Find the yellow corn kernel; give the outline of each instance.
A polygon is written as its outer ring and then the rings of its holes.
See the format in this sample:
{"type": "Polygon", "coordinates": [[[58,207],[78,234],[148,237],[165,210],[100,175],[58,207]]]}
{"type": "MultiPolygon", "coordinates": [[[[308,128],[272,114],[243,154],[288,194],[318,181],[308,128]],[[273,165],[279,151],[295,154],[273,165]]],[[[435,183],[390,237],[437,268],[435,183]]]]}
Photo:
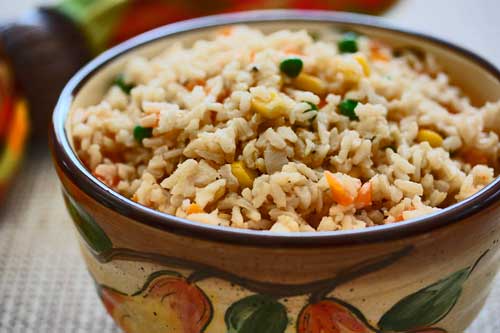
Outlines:
{"type": "Polygon", "coordinates": [[[231,165],[231,170],[233,175],[237,178],[239,183],[241,187],[251,187],[256,176],[253,170],[247,168],[243,162],[241,161],[236,161],[238,162],[233,162],[231,165]]]}
{"type": "Polygon", "coordinates": [[[420,130],[417,135],[417,140],[420,142],[426,141],[433,147],[439,147],[443,144],[443,140],[442,136],[438,133],[432,130],[424,129],[420,130]]]}
{"type": "Polygon", "coordinates": [[[367,61],[366,57],[362,54],[356,54],[355,56],[354,54],[354,58],[362,67],[364,75],[368,77],[371,73],[371,69],[367,61]]]}
{"type": "Polygon", "coordinates": [[[276,92],[271,92],[269,100],[263,100],[259,98],[253,98],[251,104],[252,111],[260,114],[264,117],[270,119],[275,119],[286,114],[287,109],[282,99],[278,95],[276,92]]]}
{"type": "Polygon", "coordinates": [[[292,84],[295,88],[306,91],[309,91],[317,95],[324,95],[327,89],[326,84],[323,80],[319,78],[305,73],[302,73],[292,80],[292,84]]]}

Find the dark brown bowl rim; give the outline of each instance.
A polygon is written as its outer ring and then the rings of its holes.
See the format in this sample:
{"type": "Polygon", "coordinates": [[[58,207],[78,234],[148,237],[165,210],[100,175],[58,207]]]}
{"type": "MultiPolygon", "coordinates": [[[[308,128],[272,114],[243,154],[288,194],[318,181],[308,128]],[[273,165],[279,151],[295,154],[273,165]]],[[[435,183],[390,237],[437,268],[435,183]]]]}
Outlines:
{"type": "Polygon", "coordinates": [[[399,34],[421,39],[463,56],[485,69],[500,81],[500,71],[492,64],[470,51],[449,42],[421,33],[395,27],[380,19],[364,15],[324,11],[290,10],[265,10],[209,16],[175,23],[148,32],[123,43],[105,52],[80,70],[68,83],[62,92],[53,115],[53,124],[50,129],[51,135],[51,148],[55,162],[71,181],[86,194],[103,205],[129,218],[154,228],[189,237],[248,246],[277,247],[308,247],[342,245],[350,245],[394,240],[422,233],[460,221],[477,213],[498,201],[500,194],[500,177],[474,195],[439,212],[396,224],[370,227],[366,229],[337,232],[277,233],[266,231],[245,230],[228,227],[206,225],[169,215],[141,205],[115,192],[94,177],[82,164],[71,147],[65,132],[65,121],[73,98],[89,77],[120,55],[151,42],[181,33],[231,24],[277,21],[284,22],[323,22],[341,25],[351,25],[399,34]]]}

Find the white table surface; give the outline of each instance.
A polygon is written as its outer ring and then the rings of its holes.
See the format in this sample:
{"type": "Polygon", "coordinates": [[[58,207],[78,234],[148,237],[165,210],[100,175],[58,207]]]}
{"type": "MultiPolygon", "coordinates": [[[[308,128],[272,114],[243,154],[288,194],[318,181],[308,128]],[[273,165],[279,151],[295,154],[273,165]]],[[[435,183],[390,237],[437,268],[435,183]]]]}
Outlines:
{"type": "MultiPolygon", "coordinates": [[[[68,218],[63,206],[58,183],[45,146],[36,146],[31,149],[8,198],[0,207],[0,333],[105,333],[118,332],[104,311],[94,291],[92,283],[80,257],[68,218]]],[[[385,15],[397,24],[433,34],[450,40],[474,50],[500,67],[500,18],[500,0],[402,0],[385,15]]],[[[498,275],[491,295],[484,309],[466,333],[500,333],[500,275],[498,275]]],[[[0,20],[11,19],[35,4],[50,3],[55,1],[11,0],[0,0],[0,20]]]]}

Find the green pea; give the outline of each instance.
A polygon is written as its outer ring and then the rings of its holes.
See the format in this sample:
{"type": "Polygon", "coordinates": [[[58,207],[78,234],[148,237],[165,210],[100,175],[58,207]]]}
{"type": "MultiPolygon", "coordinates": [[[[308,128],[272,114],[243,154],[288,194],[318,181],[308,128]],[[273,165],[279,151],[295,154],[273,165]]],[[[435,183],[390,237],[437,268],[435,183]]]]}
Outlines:
{"type": "Polygon", "coordinates": [[[292,58],[288,58],[284,60],[280,63],[280,71],[287,75],[289,77],[293,78],[297,77],[300,73],[303,67],[303,61],[299,58],[294,57],[292,58]]]}
{"type": "Polygon", "coordinates": [[[134,138],[138,143],[142,143],[142,140],[146,138],[148,138],[152,136],[152,128],[148,128],[140,126],[136,126],[133,131],[134,138]]]}
{"type": "Polygon", "coordinates": [[[338,48],[341,53],[354,53],[358,51],[357,38],[358,38],[357,34],[356,34],[352,32],[349,32],[344,34],[342,38],[338,41],[338,48]]]}
{"type": "Polygon", "coordinates": [[[119,74],[115,79],[113,83],[115,85],[119,87],[124,93],[129,94],[130,94],[130,92],[134,87],[134,85],[130,83],[126,83],[123,74],[119,74]]]}
{"type": "Polygon", "coordinates": [[[359,102],[355,100],[349,99],[345,99],[340,103],[339,108],[341,114],[348,117],[351,120],[359,120],[359,119],[355,112],[355,109],[359,102]]]}

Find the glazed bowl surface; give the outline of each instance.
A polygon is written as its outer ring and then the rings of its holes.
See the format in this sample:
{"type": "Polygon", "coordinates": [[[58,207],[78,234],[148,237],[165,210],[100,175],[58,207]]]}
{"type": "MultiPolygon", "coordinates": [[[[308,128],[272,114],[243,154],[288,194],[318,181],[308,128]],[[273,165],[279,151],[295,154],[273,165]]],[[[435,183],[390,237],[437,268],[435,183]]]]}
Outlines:
{"type": "Polygon", "coordinates": [[[500,72],[492,65],[470,52],[438,39],[392,27],[386,23],[366,16],[315,11],[259,11],[215,16],[186,21],[156,29],[107,51],[76,74],[63,91],[53,116],[51,143],[55,165],[63,187],[64,199],[79,236],[83,255],[106,309],[126,333],[175,332],[189,333],[208,332],[254,333],[391,332],[463,332],[481,309],[500,263],[500,183],[499,179],[471,197],[438,213],[397,224],[373,227],[359,231],[290,234],[243,230],[206,225],[167,215],[140,205],[116,193],[98,180],[85,168],[72,149],[71,134],[65,124],[72,109],[93,104],[100,100],[109,84],[133,55],[153,56],[170,44],[180,40],[187,44],[208,36],[222,26],[242,23],[269,32],[281,29],[306,29],[310,31],[335,28],[354,31],[379,39],[392,46],[417,48],[433,54],[455,84],[463,88],[477,104],[500,99],[500,72]]]}

